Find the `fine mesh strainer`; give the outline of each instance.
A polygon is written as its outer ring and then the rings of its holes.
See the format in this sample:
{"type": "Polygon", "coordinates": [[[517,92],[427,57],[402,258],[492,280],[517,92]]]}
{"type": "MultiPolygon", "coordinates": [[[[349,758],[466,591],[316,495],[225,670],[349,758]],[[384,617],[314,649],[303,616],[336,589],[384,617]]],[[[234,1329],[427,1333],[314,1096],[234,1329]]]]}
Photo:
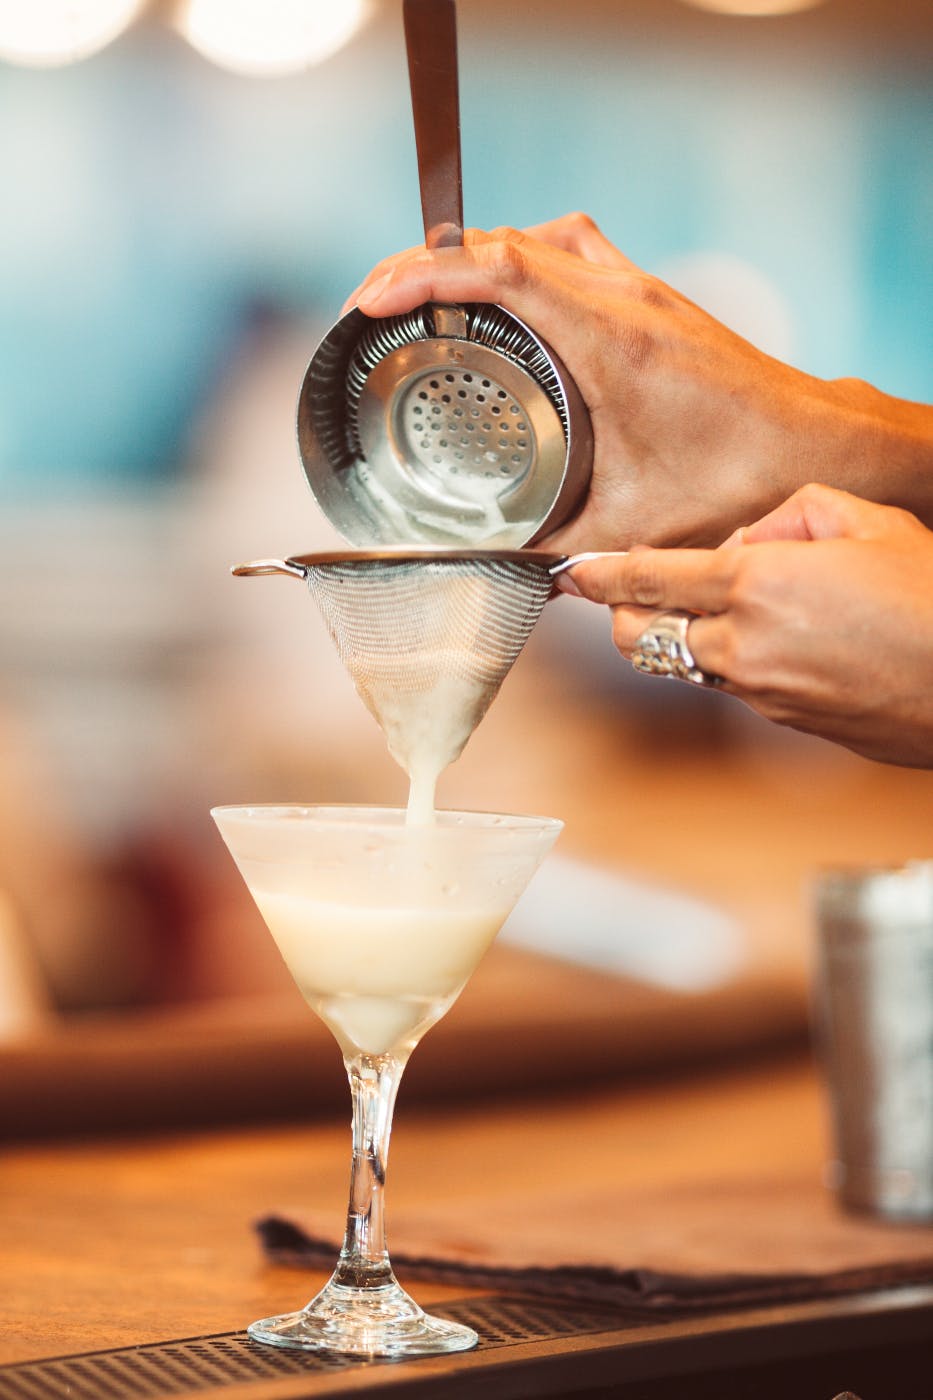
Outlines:
{"type": "Polygon", "coordinates": [[[485,713],[535,625],[552,588],[554,574],[569,563],[564,556],[534,551],[384,551],[301,555],[282,560],[260,560],[233,568],[237,575],[283,573],[306,580],[339,653],[361,697],[385,733],[394,758],[410,773],[417,768],[422,750],[436,754],[441,768],[456,758],[485,713]]]}
{"type": "MultiPolygon", "coordinates": [[[[361,546],[402,545],[515,547],[548,533],[566,520],[579,503],[591,472],[592,436],[589,418],[576,385],[558,358],[529,326],[499,306],[423,306],[405,315],[373,320],[354,308],[337,322],[316,350],[303,381],[298,404],[298,443],[307,479],[324,512],[350,543],[361,546]]],[[[404,15],[426,246],[432,248],[463,244],[455,0],[405,0],[404,15]]]]}

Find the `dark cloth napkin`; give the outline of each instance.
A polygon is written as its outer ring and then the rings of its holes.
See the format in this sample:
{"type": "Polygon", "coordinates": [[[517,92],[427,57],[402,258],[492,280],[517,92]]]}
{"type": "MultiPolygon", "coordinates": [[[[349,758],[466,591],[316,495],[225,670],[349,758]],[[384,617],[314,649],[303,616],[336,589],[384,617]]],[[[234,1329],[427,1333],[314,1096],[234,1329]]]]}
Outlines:
{"type": "MultiPolygon", "coordinates": [[[[473,1198],[449,1218],[430,1206],[390,1216],[392,1256],[396,1271],[404,1278],[546,1296],[584,1299],[655,1315],[814,1299],[933,1282],[933,1226],[884,1223],[843,1213],[832,1196],[809,1178],[741,1183],[726,1181],[652,1188],[603,1196],[597,1188],[544,1193],[525,1200],[519,1191],[507,1200],[473,1198]]],[[[305,1213],[268,1215],[256,1224],[265,1253],[275,1262],[326,1270],[333,1266],[339,1246],[331,1221],[305,1213]]]]}

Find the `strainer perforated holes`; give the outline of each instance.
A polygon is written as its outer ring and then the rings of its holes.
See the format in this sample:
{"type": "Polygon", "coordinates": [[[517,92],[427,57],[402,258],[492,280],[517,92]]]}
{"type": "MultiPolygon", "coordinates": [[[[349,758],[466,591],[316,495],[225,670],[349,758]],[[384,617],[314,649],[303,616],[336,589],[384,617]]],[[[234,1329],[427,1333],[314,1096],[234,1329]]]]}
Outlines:
{"type": "Polygon", "coordinates": [[[449,372],[426,375],[409,386],[400,410],[409,452],[427,468],[454,475],[476,472],[498,480],[500,492],[509,483],[520,480],[533,464],[535,447],[533,430],[515,397],[495,381],[459,368],[449,372]]]}
{"type": "Polygon", "coordinates": [[[463,308],[464,335],[435,335],[434,309],[425,305],[405,315],[375,320],[350,312],[328,334],[309,366],[298,402],[299,449],[309,482],[325,512],[350,542],[366,547],[392,545],[514,548],[526,542],[546,520],[556,518],[559,500],[564,510],[582,470],[588,471],[589,422],[575,388],[531,330],[500,308],[473,305],[463,308]]]}

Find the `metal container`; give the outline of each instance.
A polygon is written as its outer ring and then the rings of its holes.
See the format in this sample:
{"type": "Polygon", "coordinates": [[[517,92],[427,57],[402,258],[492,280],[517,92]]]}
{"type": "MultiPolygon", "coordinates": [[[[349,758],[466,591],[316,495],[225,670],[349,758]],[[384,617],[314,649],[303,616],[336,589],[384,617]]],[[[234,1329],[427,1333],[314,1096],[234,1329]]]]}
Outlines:
{"type": "Polygon", "coordinates": [[[819,878],[815,894],[817,930],[817,1029],[828,1083],[837,1157],[831,1168],[832,1182],[845,1206],[894,1220],[933,1220],[933,860],[893,869],[826,873],[819,878]]]}

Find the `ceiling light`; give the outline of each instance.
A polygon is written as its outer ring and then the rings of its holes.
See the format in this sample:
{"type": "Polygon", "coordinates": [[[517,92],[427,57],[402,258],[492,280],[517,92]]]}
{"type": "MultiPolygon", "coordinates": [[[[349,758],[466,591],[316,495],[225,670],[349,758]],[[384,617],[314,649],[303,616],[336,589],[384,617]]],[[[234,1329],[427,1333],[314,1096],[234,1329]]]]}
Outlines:
{"type": "Polygon", "coordinates": [[[143,0],[0,0],[0,59],[24,65],[46,67],[63,65],[86,57],[104,47],[127,27],[142,7],[143,0]]]}
{"type": "Polygon", "coordinates": [[[367,0],[182,0],[175,13],[175,26],[196,49],[213,62],[234,72],[252,76],[276,76],[300,71],[331,56],[351,39],[366,18],[367,0]]]}

